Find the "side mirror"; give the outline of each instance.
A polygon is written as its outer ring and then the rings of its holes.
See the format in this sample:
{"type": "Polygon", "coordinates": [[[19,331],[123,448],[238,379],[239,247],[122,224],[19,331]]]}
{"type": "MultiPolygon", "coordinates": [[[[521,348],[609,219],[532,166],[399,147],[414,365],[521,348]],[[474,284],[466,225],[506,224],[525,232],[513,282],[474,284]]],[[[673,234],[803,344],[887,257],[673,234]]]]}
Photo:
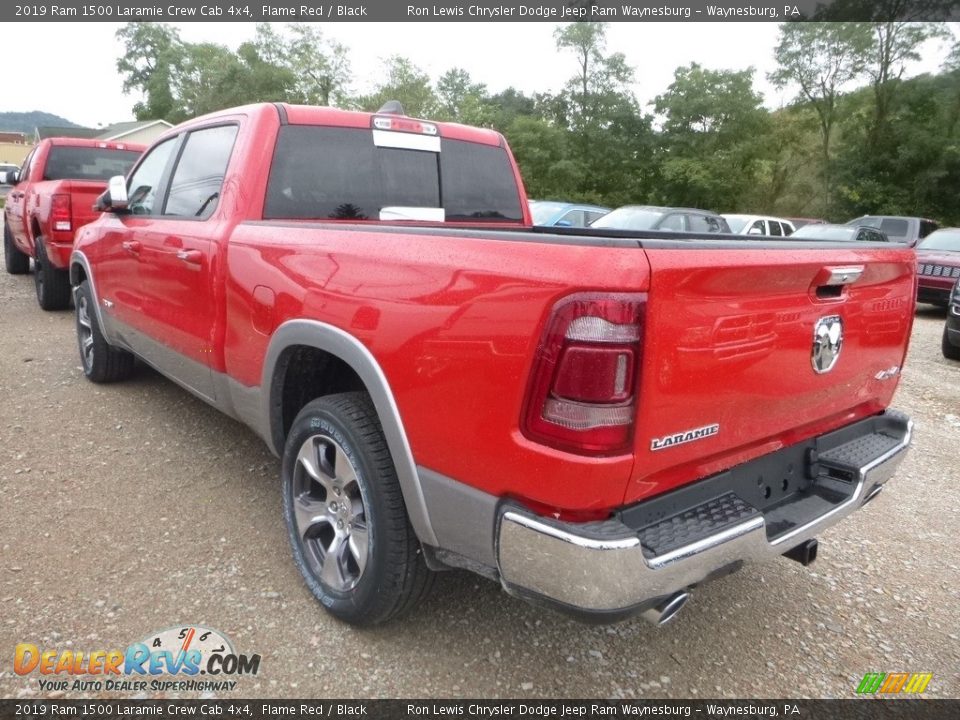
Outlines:
{"type": "Polygon", "coordinates": [[[0,173],[0,184],[15,185],[19,182],[19,170],[11,170],[4,172],[0,173]]]}
{"type": "Polygon", "coordinates": [[[118,212],[122,212],[128,210],[128,201],[125,177],[119,175],[109,178],[107,190],[100,195],[95,202],[94,209],[99,211],[118,212]]]}
{"type": "Polygon", "coordinates": [[[562,219],[556,222],[555,225],[557,227],[573,227],[573,223],[569,220],[562,219]]]}

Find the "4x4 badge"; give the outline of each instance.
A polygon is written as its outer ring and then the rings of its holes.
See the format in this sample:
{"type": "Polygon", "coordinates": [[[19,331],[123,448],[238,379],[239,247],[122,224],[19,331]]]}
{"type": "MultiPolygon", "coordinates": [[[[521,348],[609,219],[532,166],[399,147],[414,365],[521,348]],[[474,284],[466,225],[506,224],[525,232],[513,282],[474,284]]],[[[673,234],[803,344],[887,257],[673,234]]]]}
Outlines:
{"type": "Polygon", "coordinates": [[[837,314],[820,318],[815,325],[811,359],[812,367],[817,374],[822,374],[830,371],[836,363],[842,348],[843,340],[843,325],[842,318],[837,314]]]}

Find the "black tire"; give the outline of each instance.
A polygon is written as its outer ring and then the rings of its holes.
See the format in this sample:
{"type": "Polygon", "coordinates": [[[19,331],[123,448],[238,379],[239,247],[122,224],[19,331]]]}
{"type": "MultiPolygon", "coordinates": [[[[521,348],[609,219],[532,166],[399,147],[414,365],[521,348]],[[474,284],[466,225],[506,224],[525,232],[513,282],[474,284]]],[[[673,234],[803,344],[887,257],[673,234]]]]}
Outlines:
{"type": "Polygon", "coordinates": [[[29,256],[21,251],[14,245],[12,235],[7,224],[4,222],[4,252],[5,268],[7,273],[15,275],[26,274],[29,270],[29,256]]]}
{"type": "Polygon", "coordinates": [[[77,335],[81,361],[85,376],[92,381],[98,383],[106,383],[124,380],[131,375],[134,365],[134,356],[127,351],[110,345],[103,336],[99,323],[88,281],[84,279],[76,289],[75,314],[77,335]]]}
{"type": "Polygon", "coordinates": [[[942,338],[942,353],[945,358],[953,360],[960,361],[960,347],[953,345],[950,341],[948,331],[945,325],[942,338]]]}
{"type": "Polygon", "coordinates": [[[43,238],[39,235],[36,239],[34,265],[34,279],[37,299],[41,308],[48,311],[68,309],[70,303],[71,289],[68,271],[56,268],[49,261],[47,256],[43,238]]]}
{"type": "Polygon", "coordinates": [[[377,625],[397,617],[413,608],[432,586],[433,572],[426,567],[420,544],[409,521],[395,469],[373,405],[367,393],[353,392],[328,396],[308,403],[295,418],[285,445],[282,470],[284,516],[291,541],[294,560],[311,592],[333,616],[357,626],[377,625]],[[358,552],[365,545],[365,561],[358,552]],[[308,472],[306,463],[312,463],[313,472],[308,472]]]}

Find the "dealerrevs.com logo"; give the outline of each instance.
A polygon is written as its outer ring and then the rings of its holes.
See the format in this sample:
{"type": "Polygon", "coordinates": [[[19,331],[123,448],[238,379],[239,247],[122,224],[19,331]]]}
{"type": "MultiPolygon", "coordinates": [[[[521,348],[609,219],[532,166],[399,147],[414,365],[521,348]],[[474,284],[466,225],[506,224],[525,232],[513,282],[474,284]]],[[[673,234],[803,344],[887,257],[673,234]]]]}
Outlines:
{"type": "Polygon", "coordinates": [[[258,674],[261,658],[259,654],[246,655],[236,653],[230,640],[217,630],[196,625],[169,628],[149,635],[144,640],[131,644],[124,650],[100,650],[42,649],[33,643],[21,643],[16,646],[14,656],[14,672],[23,677],[37,672],[40,691],[117,691],[121,692],[214,691],[233,690],[238,682],[231,677],[258,674]]]}

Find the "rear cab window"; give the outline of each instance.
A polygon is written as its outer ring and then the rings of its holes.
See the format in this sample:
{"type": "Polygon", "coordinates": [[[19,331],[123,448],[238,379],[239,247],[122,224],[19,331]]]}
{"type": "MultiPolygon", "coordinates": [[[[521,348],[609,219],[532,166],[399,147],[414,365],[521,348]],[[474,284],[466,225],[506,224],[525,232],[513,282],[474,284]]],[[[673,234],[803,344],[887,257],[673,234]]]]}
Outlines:
{"type": "MultiPolygon", "coordinates": [[[[439,151],[417,147],[393,147],[375,144],[372,129],[296,125],[280,127],[271,168],[264,208],[264,219],[316,219],[349,221],[422,219],[462,222],[522,222],[523,214],[513,170],[505,148],[439,137],[439,151]]],[[[405,133],[389,133],[396,137],[405,133]]]]}
{"type": "Polygon", "coordinates": [[[101,147],[55,146],[51,148],[43,171],[45,180],[78,180],[105,181],[116,175],[125,176],[140,156],[140,151],[101,147]]]}

